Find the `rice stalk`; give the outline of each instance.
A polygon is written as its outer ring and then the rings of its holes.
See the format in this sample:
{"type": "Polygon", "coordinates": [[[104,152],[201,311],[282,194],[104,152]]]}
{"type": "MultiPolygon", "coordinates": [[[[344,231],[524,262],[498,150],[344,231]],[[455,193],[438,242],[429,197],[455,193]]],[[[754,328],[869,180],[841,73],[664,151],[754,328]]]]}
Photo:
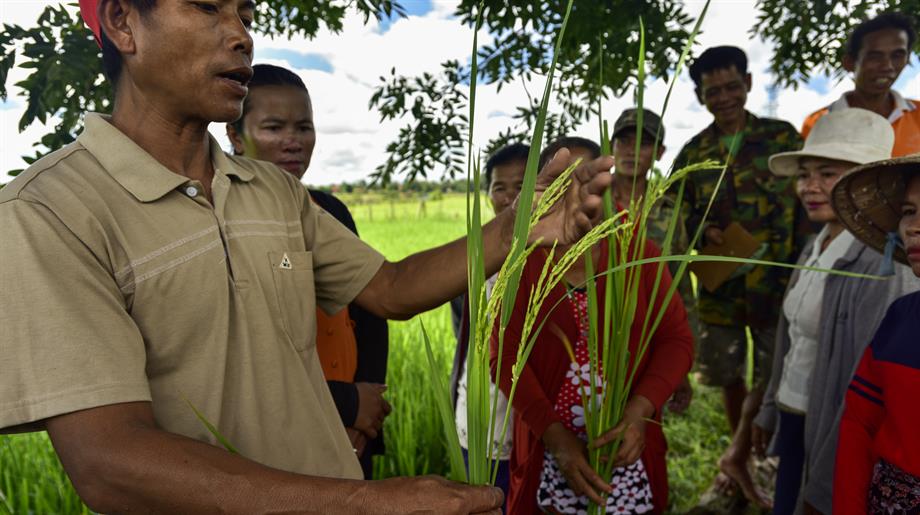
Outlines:
{"type": "MultiPolygon", "coordinates": [[[[661,182],[653,178],[647,180],[645,194],[637,198],[638,169],[634,169],[626,218],[634,229],[615,239],[609,238],[604,284],[603,317],[598,314],[600,308],[592,256],[588,253],[585,260],[588,304],[590,392],[582,398],[589,444],[599,438],[622,420],[636,374],[661,319],[685,271],[686,262],[680,267],[662,300],[656,304],[664,266],[662,261],[657,267],[655,281],[649,296],[650,301],[635,354],[631,355],[630,348],[641,277],[638,269],[616,266],[623,262],[636,262],[645,256],[646,236],[646,223],[653,208],[679,180],[676,204],[662,247],[663,256],[668,257],[675,229],[680,220],[679,216],[684,187],[683,180],[691,170],[685,171],[661,182]],[[600,378],[600,385],[595,384],[595,377],[600,378]]],[[[643,134],[645,71],[645,26],[640,17],[637,81],[637,118],[635,155],[640,155],[643,134]]],[[[608,482],[612,479],[615,460],[622,438],[623,432],[610,445],[589,451],[589,461],[595,471],[608,482]]],[[[686,43],[668,89],[662,118],[678,75],[694,41],[709,4],[707,0],[692,32],[686,43]]],[[[600,127],[602,145],[610,144],[605,124],[602,119],[600,127]]],[[[606,510],[590,502],[589,513],[597,514],[606,510]]],[[[653,155],[654,162],[660,138],[660,132],[655,135],[653,155]]],[[[613,203],[609,196],[605,198],[608,213],[613,211],[613,203]]],[[[695,246],[696,238],[686,253],[695,246]]]]}
{"type": "MultiPolygon", "coordinates": [[[[490,401],[488,397],[491,380],[489,343],[492,329],[496,323],[501,327],[498,345],[500,357],[503,344],[503,329],[507,327],[516,297],[524,264],[539,242],[529,242],[534,225],[563,197],[570,183],[574,166],[567,169],[543,192],[535,204],[536,192],[537,164],[560,45],[567,26],[573,1],[569,0],[557,40],[532,140],[522,188],[518,199],[512,239],[509,254],[499,273],[492,295],[487,301],[480,205],[479,166],[473,164],[473,133],[471,124],[468,146],[468,202],[467,221],[468,291],[470,314],[470,342],[467,360],[467,408],[469,459],[469,474],[464,479],[473,484],[494,483],[498,462],[489,470],[494,457],[494,451],[491,441],[496,428],[498,393],[490,401]]],[[[477,36],[474,35],[472,62],[470,105],[470,121],[475,118],[475,94],[477,74],[477,36]]],[[[453,428],[453,416],[441,409],[444,426],[453,428]]],[[[459,440],[449,452],[451,456],[459,454],[459,440]]],[[[481,23],[482,3],[477,18],[477,33],[481,23]]],[[[501,430],[501,438],[506,434],[508,416],[501,430]]],[[[454,469],[452,458],[452,476],[461,476],[454,469]]],[[[449,447],[454,445],[453,439],[448,439],[449,447]]],[[[498,370],[502,366],[499,357],[498,370]]]]}

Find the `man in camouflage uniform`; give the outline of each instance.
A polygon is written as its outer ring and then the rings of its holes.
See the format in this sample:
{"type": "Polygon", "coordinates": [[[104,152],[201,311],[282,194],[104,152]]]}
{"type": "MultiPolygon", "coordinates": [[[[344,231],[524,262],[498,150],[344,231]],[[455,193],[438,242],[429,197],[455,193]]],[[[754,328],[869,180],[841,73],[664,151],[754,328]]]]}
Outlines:
{"type": "MultiPolygon", "coordinates": [[[[695,172],[688,177],[686,187],[687,230],[690,235],[703,228],[702,244],[723,242],[723,229],[736,221],[761,244],[754,257],[777,262],[790,262],[794,260],[800,238],[807,235],[809,228],[803,217],[797,215],[798,206],[790,179],[774,177],[769,171],[767,161],[771,154],[800,149],[802,141],[794,127],[787,122],[757,117],[744,108],[751,86],[751,76],[747,71],[747,59],[743,51],[734,47],[714,47],[705,51],[690,67],[698,99],[714,117],[714,122],[690,140],[675,159],[675,169],[708,160],[727,163],[725,175],[717,190],[722,168],[695,172]],[[712,207],[704,220],[707,206],[714,195],[712,207]],[[804,225],[797,230],[800,219],[804,225]]],[[[704,328],[698,347],[697,363],[702,383],[722,388],[728,418],[734,435],[732,443],[718,463],[723,474],[717,483],[728,483],[726,477],[734,481],[748,499],[762,507],[770,506],[770,498],[755,487],[747,467],[750,456],[750,430],[752,417],[757,413],[769,374],[777,320],[788,275],[785,268],[744,265],[713,293],[701,288],[698,311],[704,328]],[[747,343],[746,328],[750,330],[754,345],[754,386],[749,394],[744,383],[747,343]]]]}
{"type": "MultiPolygon", "coordinates": [[[[616,121],[611,139],[611,146],[615,164],[615,175],[611,190],[617,202],[627,208],[632,200],[638,201],[646,195],[650,171],[654,161],[659,160],[666,150],[660,142],[664,140],[664,129],[661,124],[661,119],[656,113],[643,108],[642,132],[638,131],[638,108],[625,109],[616,121]],[[636,151],[636,139],[640,138],[638,155],[636,151]]],[[[664,250],[664,244],[676,205],[675,199],[670,195],[665,195],[652,206],[645,221],[646,237],[664,250]]],[[[684,303],[695,342],[699,342],[700,329],[697,311],[697,303],[689,273],[685,272],[678,284],[678,291],[684,303]]],[[[689,250],[689,240],[682,215],[679,215],[667,254],[686,254],[689,250]]],[[[677,389],[668,405],[671,411],[680,413],[686,410],[692,398],[692,387],[686,378],[677,389]]],[[[679,263],[669,263],[670,270],[673,276],[679,268],[679,263]]]]}

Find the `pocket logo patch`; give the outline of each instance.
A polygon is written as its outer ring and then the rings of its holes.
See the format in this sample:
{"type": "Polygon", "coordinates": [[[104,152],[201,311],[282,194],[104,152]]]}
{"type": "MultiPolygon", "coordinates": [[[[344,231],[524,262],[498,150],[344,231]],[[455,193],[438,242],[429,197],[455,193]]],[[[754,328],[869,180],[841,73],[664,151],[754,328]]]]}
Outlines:
{"type": "Polygon", "coordinates": [[[285,253],[282,258],[279,267],[280,269],[291,270],[292,268],[292,264],[287,254],[285,253]]]}

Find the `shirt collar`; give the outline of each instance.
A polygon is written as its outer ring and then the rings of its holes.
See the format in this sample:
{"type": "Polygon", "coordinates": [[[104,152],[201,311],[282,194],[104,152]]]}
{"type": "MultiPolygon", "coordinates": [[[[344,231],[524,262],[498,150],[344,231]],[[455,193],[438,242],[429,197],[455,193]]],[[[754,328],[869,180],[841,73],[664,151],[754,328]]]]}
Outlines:
{"type": "MultiPolygon", "coordinates": [[[[161,198],[171,191],[189,182],[188,178],[170,171],[123,133],[110,123],[111,117],[95,113],[86,113],[84,130],[77,138],[79,143],[90,152],[108,173],[123,187],[141,202],[151,202],[161,198]]],[[[224,153],[214,138],[209,135],[211,156],[215,172],[234,176],[246,183],[253,178],[252,172],[239,168],[224,153]]]]}
{"type": "Polygon", "coordinates": [[[210,145],[210,150],[212,158],[212,163],[216,173],[222,173],[228,176],[235,177],[244,182],[250,182],[254,177],[253,172],[240,166],[223,151],[218,143],[213,137],[209,135],[210,145]]]}
{"type": "MultiPolygon", "coordinates": [[[[890,123],[894,123],[906,112],[914,111],[917,108],[914,103],[907,100],[898,92],[892,88],[891,93],[894,99],[895,104],[894,108],[887,118],[890,123]]],[[[850,106],[847,100],[847,93],[842,94],[840,98],[829,106],[827,110],[832,111],[849,108],[850,106]]]]}
{"type": "Polygon", "coordinates": [[[815,240],[809,264],[820,268],[831,269],[837,261],[839,259],[845,256],[855,239],[853,235],[848,230],[844,229],[828,244],[827,248],[822,251],[821,247],[826,239],[829,235],[829,230],[826,224],[820,232],[815,240]]]}

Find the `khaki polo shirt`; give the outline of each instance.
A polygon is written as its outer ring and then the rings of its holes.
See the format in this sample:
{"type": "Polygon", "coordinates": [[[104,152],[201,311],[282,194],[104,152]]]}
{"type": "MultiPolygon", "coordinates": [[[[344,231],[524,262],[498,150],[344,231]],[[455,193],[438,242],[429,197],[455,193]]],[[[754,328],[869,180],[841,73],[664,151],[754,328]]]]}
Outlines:
{"type": "Polygon", "coordinates": [[[165,430],[215,444],[215,440],[189,406],[190,402],[245,456],[277,469],[330,477],[361,478],[361,471],[325,382],[315,348],[315,306],[334,314],[366,287],[384,259],[311,201],[299,181],[270,164],[226,155],[212,139],[211,154],[215,170],[212,206],[198,183],[169,171],[99,115],[89,114],[78,141],[40,160],[0,191],[0,429],[93,407],[133,401],[151,401],[157,422],[165,430]]]}

